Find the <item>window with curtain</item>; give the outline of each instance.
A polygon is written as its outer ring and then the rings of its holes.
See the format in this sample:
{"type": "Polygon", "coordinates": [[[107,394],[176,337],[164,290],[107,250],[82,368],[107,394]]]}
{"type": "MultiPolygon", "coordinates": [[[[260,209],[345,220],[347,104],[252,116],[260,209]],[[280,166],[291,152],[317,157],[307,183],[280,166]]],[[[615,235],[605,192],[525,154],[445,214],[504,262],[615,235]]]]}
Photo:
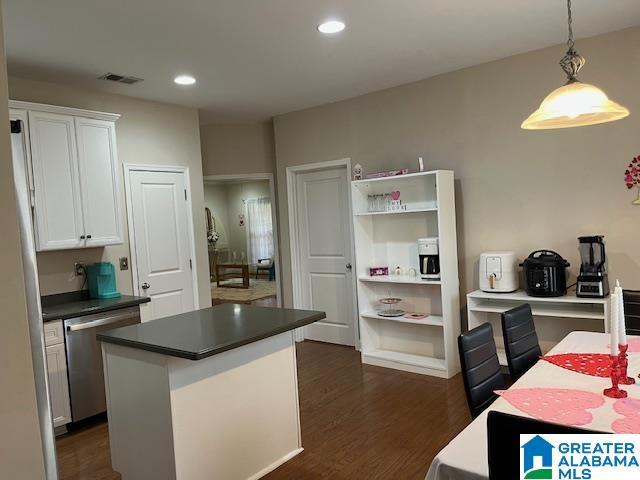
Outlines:
{"type": "Polygon", "coordinates": [[[259,259],[269,259],[273,258],[274,247],[273,246],[273,231],[270,198],[266,197],[264,198],[249,199],[246,201],[247,217],[247,238],[249,257],[252,264],[257,264],[259,259]]]}

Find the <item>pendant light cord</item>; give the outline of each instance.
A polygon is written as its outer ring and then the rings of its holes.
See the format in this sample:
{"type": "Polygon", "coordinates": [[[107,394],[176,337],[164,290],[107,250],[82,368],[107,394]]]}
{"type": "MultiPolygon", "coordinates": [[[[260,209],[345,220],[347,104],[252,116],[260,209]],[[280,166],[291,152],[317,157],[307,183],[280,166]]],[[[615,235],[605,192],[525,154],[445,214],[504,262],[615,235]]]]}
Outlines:
{"type": "Polygon", "coordinates": [[[567,44],[569,50],[573,50],[574,44],[573,36],[572,19],[571,0],[567,0],[568,20],[568,35],[569,33],[567,44]]]}

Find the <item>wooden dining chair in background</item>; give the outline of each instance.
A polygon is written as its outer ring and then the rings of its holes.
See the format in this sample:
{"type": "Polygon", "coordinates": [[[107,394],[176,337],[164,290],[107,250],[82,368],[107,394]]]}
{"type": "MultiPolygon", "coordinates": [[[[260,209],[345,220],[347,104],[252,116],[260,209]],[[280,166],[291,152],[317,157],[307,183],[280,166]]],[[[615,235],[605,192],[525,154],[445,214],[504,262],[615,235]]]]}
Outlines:
{"type": "Polygon", "coordinates": [[[489,411],[487,418],[487,433],[489,480],[511,480],[521,478],[520,463],[520,434],[598,434],[607,432],[599,432],[541,421],[535,419],[508,414],[496,411],[489,411]]]}
{"type": "Polygon", "coordinates": [[[632,335],[640,335],[640,291],[634,290],[623,290],[623,299],[624,305],[627,334],[632,335]]]}
{"type": "Polygon", "coordinates": [[[532,313],[531,308],[529,304],[524,304],[507,311],[502,314],[502,326],[505,348],[509,370],[513,383],[530,369],[538,360],[542,353],[539,344],[532,313]]]}
{"type": "Polygon", "coordinates": [[[472,417],[475,418],[498,397],[493,391],[505,389],[505,381],[502,375],[492,328],[489,323],[485,323],[459,336],[458,341],[459,352],[464,386],[468,404],[472,417]]]}

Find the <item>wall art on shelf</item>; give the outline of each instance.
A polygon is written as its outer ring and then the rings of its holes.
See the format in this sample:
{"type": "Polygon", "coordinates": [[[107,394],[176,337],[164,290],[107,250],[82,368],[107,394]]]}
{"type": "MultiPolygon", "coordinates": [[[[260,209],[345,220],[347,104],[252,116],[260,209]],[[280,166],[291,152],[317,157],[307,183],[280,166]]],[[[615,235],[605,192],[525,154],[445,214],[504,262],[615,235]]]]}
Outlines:
{"type": "Polygon", "coordinates": [[[408,173],[408,169],[406,168],[402,168],[404,169],[386,171],[382,172],[378,172],[365,175],[367,179],[372,179],[390,177],[395,176],[404,175],[408,173]]]}
{"type": "Polygon", "coordinates": [[[638,198],[632,202],[635,205],[640,205],[640,155],[634,158],[625,171],[624,176],[625,183],[628,189],[637,188],[638,198]]]}
{"type": "Polygon", "coordinates": [[[386,267],[370,267],[369,270],[369,275],[372,276],[388,276],[389,272],[389,271],[388,267],[384,266],[386,267]]]}

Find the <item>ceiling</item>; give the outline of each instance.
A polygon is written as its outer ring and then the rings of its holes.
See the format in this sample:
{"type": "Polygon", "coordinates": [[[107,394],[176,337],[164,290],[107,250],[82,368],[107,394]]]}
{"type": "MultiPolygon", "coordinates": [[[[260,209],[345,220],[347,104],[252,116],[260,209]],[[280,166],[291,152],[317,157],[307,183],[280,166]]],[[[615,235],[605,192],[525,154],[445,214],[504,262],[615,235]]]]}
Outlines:
{"type": "MultiPolygon", "coordinates": [[[[265,119],[278,114],[327,103],[410,82],[449,71],[564,42],[566,37],[566,2],[560,0],[208,0],[2,0],[9,74],[58,82],[201,109],[201,123],[248,121],[265,119]],[[317,24],[330,17],[342,19],[348,26],[343,33],[327,37],[316,31],[317,24]],[[95,79],[108,71],[143,78],[144,82],[128,86],[95,79]],[[179,73],[190,73],[199,80],[194,87],[178,87],[172,80],[179,73]]],[[[640,0],[574,0],[574,30],[579,38],[640,24],[640,0]]]]}

